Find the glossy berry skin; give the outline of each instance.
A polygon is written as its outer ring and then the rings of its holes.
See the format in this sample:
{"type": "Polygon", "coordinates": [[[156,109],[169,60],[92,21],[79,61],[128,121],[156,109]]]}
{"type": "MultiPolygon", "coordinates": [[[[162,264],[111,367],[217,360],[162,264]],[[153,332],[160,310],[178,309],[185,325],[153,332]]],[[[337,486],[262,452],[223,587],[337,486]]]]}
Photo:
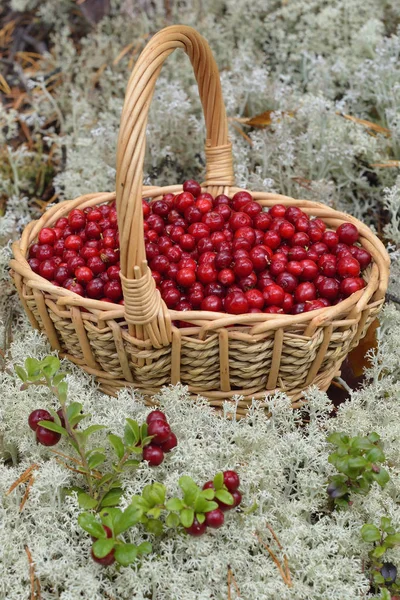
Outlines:
{"type": "Polygon", "coordinates": [[[276,279],[276,283],[287,293],[293,293],[298,285],[298,281],[296,277],[292,274],[286,271],[278,275],[276,279]]]}
{"type": "Polygon", "coordinates": [[[49,228],[44,228],[39,232],[38,239],[39,243],[42,244],[46,244],[53,245],[57,238],[56,234],[53,229],[49,228]]]}
{"type": "Polygon", "coordinates": [[[75,271],[75,276],[77,281],[82,284],[86,284],[93,279],[93,272],[88,267],[84,266],[79,266],[75,271]]]}
{"type": "Polygon", "coordinates": [[[91,549],[91,555],[93,560],[97,563],[103,566],[108,566],[112,565],[115,561],[114,553],[114,549],[108,554],[104,557],[103,558],[99,558],[94,555],[93,549],[91,549]]]}
{"type": "Polygon", "coordinates": [[[111,280],[113,281],[108,281],[104,286],[104,292],[105,296],[114,302],[117,302],[122,299],[122,288],[120,282],[115,280],[111,280]]]}
{"type": "Polygon", "coordinates": [[[285,291],[278,284],[272,284],[268,286],[263,290],[263,295],[266,306],[281,306],[283,302],[284,298],[285,291]]]}
{"type": "Polygon", "coordinates": [[[30,414],[28,418],[28,423],[30,428],[35,432],[38,426],[38,422],[41,421],[47,420],[48,421],[53,421],[53,417],[51,415],[47,410],[41,409],[37,409],[30,413],[30,414]]]}
{"type": "Polygon", "coordinates": [[[206,522],[200,524],[196,518],[195,518],[192,525],[188,528],[185,528],[186,532],[190,535],[196,537],[198,537],[204,534],[207,528],[207,526],[206,522]]]}
{"type": "Polygon", "coordinates": [[[361,270],[363,270],[371,263],[372,257],[370,253],[366,250],[362,248],[356,246],[352,246],[351,248],[350,246],[350,252],[355,259],[359,262],[361,270]]]}
{"type": "Polygon", "coordinates": [[[184,192],[189,192],[192,196],[196,198],[200,195],[201,191],[201,187],[199,183],[197,181],[193,180],[186,180],[183,185],[183,188],[184,192]]]}
{"type": "Polygon", "coordinates": [[[164,453],[162,449],[158,446],[151,443],[150,445],[146,446],[143,450],[143,460],[146,460],[149,464],[149,466],[159,466],[163,462],[164,458],[164,453]]]}
{"type": "Polygon", "coordinates": [[[358,230],[354,224],[348,223],[342,223],[336,231],[339,241],[346,244],[350,246],[358,240],[359,236],[358,230]]]}
{"type": "Polygon", "coordinates": [[[365,287],[365,282],[362,278],[356,277],[349,277],[342,280],[340,284],[340,293],[347,297],[365,287]]]}
{"type": "Polygon", "coordinates": [[[95,299],[99,299],[103,297],[104,293],[104,283],[99,279],[94,279],[88,283],[86,287],[86,295],[90,298],[95,299]]]}
{"type": "Polygon", "coordinates": [[[36,429],[36,439],[39,444],[46,446],[53,446],[57,444],[61,438],[61,434],[57,433],[58,432],[51,431],[42,426],[38,425],[36,429]]]}
{"type": "Polygon", "coordinates": [[[234,314],[243,314],[247,313],[248,309],[248,301],[244,293],[240,292],[234,292],[236,293],[231,293],[226,296],[225,301],[225,309],[227,313],[234,314]]]}
{"type": "Polygon", "coordinates": [[[240,504],[242,500],[242,495],[240,491],[238,490],[236,490],[230,493],[232,494],[234,500],[234,504],[229,508],[234,508],[240,505],[240,504]]]}
{"type": "Polygon", "coordinates": [[[210,295],[206,297],[205,297],[201,303],[201,310],[205,311],[220,312],[223,310],[223,306],[221,298],[215,295],[210,295]]]}
{"type": "Polygon", "coordinates": [[[224,483],[228,490],[231,493],[238,489],[240,484],[240,480],[238,475],[235,471],[231,470],[228,470],[223,472],[224,483]]]}
{"type": "Polygon", "coordinates": [[[351,277],[357,277],[360,272],[360,266],[358,262],[355,258],[346,256],[338,260],[337,267],[337,272],[341,278],[351,277]]]}
{"type": "Polygon", "coordinates": [[[339,282],[332,278],[324,278],[317,286],[318,293],[322,297],[330,300],[334,300],[338,297],[339,293],[339,282]]]}
{"type": "Polygon", "coordinates": [[[294,298],[297,303],[302,303],[316,299],[316,289],[314,284],[310,282],[304,282],[299,284],[294,294],[294,298]]]}
{"type": "Polygon", "coordinates": [[[148,436],[154,436],[150,444],[160,445],[164,443],[167,439],[171,433],[170,427],[166,421],[161,419],[153,419],[148,425],[148,436]]]}
{"type": "Polygon", "coordinates": [[[164,453],[168,453],[169,452],[178,445],[178,441],[176,435],[171,431],[170,435],[169,436],[164,443],[160,446],[164,453]]]}
{"type": "Polygon", "coordinates": [[[159,410],[152,410],[148,415],[146,419],[146,422],[148,425],[151,421],[156,420],[163,420],[167,423],[167,418],[164,412],[163,412],[159,410]]]}
{"type": "Polygon", "coordinates": [[[232,199],[232,205],[234,210],[237,211],[241,211],[243,207],[250,202],[253,201],[253,198],[250,193],[249,193],[245,191],[240,191],[235,194],[232,199]]]}
{"type": "Polygon", "coordinates": [[[73,210],[72,210],[68,217],[68,222],[69,226],[73,231],[77,231],[82,229],[85,226],[86,222],[86,218],[83,212],[79,209],[75,209],[73,210]]]}
{"type": "Polygon", "coordinates": [[[205,523],[210,527],[214,529],[217,529],[221,527],[224,523],[224,514],[222,510],[218,508],[213,510],[206,513],[205,516],[205,523]]]}

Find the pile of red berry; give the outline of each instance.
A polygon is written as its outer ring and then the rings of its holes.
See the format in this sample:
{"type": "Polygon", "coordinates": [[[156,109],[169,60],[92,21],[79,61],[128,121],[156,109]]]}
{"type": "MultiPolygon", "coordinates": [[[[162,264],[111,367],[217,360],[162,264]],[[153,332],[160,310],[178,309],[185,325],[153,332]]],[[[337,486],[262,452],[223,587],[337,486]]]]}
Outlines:
{"type": "Polygon", "coordinates": [[[143,450],[143,459],[147,461],[150,466],[158,466],[164,461],[164,454],[169,452],[178,445],[177,437],[171,429],[167,421],[166,415],[162,412],[158,410],[153,410],[147,417],[146,421],[148,425],[148,436],[154,436],[149,445],[145,446],[143,450]]]}
{"type": "MultiPolygon", "coordinates": [[[[215,498],[215,502],[218,502],[219,508],[213,510],[205,513],[205,520],[202,524],[195,518],[192,525],[186,529],[187,533],[193,536],[198,536],[203,535],[208,527],[218,529],[224,524],[224,512],[235,508],[240,505],[243,496],[239,490],[240,480],[238,474],[232,470],[223,471],[223,478],[224,486],[229,493],[233,496],[233,504],[231,505],[226,504],[215,498]]],[[[203,485],[203,489],[214,489],[213,481],[209,480],[203,485]]]]}
{"type": "MultiPolygon", "coordinates": [[[[176,195],[169,193],[151,204],[143,202],[145,251],[154,279],[168,308],[180,311],[197,310],[223,312],[234,314],[253,313],[278,313],[297,314],[333,305],[364,287],[366,283],[360,274],[371,262],[371,254],[358,244],[359,232],[353,223],[342,223],[336,231],[329,230],[320,218],[311,218],[297,207],[277,204],[265,212],[247,191],[238,192],[231,198],[225,195],[214,196],[202,192],[198,182],[190,180],[184,183],[183,192],[176,195]]],[[[53,227],[40,230],[37,242],[29,248],[29,263],[32,269],[56,285],[62,286],[83,296],[108,302],[123,303],[119,272],[119,242],[115,203],[82,210],[74,209],[67,218],[60,218],[53,227]]]]}

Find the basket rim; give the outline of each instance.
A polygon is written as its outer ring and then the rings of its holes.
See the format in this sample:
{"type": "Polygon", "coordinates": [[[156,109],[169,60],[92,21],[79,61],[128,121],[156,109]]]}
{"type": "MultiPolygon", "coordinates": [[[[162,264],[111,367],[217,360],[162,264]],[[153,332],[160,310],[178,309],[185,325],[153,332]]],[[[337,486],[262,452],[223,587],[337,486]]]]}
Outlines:
{"type": "MultiPolygon", "coordinates": [[[[177,311],[166,308],[171,320],[193,321],[193,327],[202,330],[204,335],[208,331],[227,326],[237,325],[241,327],[248,325],[255,327],[254,333],[261,333],[263,329],[262,324],[267,325],[267,329],[314,322],[317,326],[338,316],[356,309],[358,314],[372,300],[372,302],[383,301],[388,282],[390,258],[383,244],[370,228],[355,217],[341,212],[319,202],[294,198],[275,193],[247,191],[252,194],[254,200],[302,207],[314,214],[313,209],[328,213],[326,218],[345,220],[354,223],[358,228],[365,247],[366,241],[373,256],[372,272],[376,271],[365,287],[336,305],[296,315],[259,313],[248,313],[241,315],[231,315],[227,313],[204,311],[177,311]],[[379,298],[372,298],[378,294],[379,298]],[[199,325],[196,321],[203,321],[199,325]],[[367,239],[363,234],[367,233],[367,239]]],[[[115,304],[110,309],[110,303],[83,297],[64,288],[56,286],[33,271],[27,261],[28,248],[36,238],[39,231],[42,227],[51,225],[59,218],[79,206],[87,207],[115,201],[115,192],[100,192],[80,196],[72,200],[64,201],[52,206],[37,220],[31,221],[24,229],[21,236],[12,246],[14,258],[10,262],[11,269],[22,277],[27,285],[57,298],[57,306],[81,306],[96,315],[99,320],[106,321],[124,318],[124,306],[115,304]]],[[[177,193],[183,189],[182,185],[171,185],[167,186],[143,186],[142,199],[153,199],[165,193],[177,193]]],[[[238,191],[244,191],[242,187],[231,186],[224,189],[224,193],[232,195],[238,191]]],[[[202,186],[202,191],[206,191],[210,188],[202,186]]]]}

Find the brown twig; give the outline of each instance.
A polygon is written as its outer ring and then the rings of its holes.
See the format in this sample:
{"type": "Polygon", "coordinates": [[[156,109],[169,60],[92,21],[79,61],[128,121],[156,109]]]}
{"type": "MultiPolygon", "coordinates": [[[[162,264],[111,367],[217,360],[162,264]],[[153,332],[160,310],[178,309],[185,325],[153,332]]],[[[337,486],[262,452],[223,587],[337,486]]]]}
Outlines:
{"type": "MultiPolygon", "coordinates": [[[[87,473],[78,469],[76,469],[68,465],[56,457],[56,461],[63,466],[69,470],[82,475],[87,476],[87,473]]],[[[92,476],[96,479],[101,479],[101,475],[92,472],[92,476]]]]}
{"type": "Polygon", "coordinates": [[[231,582],[233,582],[236,591],[237,597],[241,597],[240,591],[234,575],[233,573],[230,565],[228,565],[227,586],[228,584],[228,600],[231,600],[231,582]]]}
{"type": "Polygon", "coordinates": [[[61,452],[53,449],[50,449],[50,452],[67,459],[82,467],[83,465],[83,463],[76,458],[74,457],[72,457],[61,452]]]}
{"type": "MultiPolygon", "coordinates": [[[[275,564],[284,582],[288,587],[292,587],[293,585],[291,578],[288,561],[286,554],[283,554],[284,568],[281,563],[275,554],[269,546],[261,539],[260,535],[256,531],[255,536],[261,545],[263,545],[268,552],[275,564]]],[[[283,549],[275,533],[270,525],[266,524],[278,547],[281,551],[283,549]]]]}
{"type": "Polygon", "coordinates": [[[29,573],[30,577],[31,591],[30,600],[41,600],[41,588],[39,579],[36,577],[35,572],[34,562],[30,550],[26,544],[24,548],[27,555],[29,566],[29,573]],[[36,591],[35,589],[36,586],[36,591]]]}
{"type": "Polygon", "coordinates": [[[38,468],[38,464],[33,464],[27,469],[22,474],[10,487],[6,493],[6,495],[8,495],[17,487],[22,483],[23,483],[30,478],[31,474],[34,469],[38,468]]]}
{"type": "Polygon", "coordinates": [[[21,513],[27,500],[28,499],[30,490],[35,480],[35,479],[34,475],[30,475],[32,476],[29,479],[28,484],[23,497],[20,504],[19,511],[21,513]]]}

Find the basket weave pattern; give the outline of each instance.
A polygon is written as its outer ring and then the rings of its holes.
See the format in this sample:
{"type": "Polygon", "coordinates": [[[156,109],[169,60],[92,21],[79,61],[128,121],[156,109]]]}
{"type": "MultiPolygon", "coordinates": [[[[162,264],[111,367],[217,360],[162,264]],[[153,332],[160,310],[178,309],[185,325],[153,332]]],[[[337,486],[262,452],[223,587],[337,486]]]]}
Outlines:
{"type": "Polygon", "coordinates": [[[226,398],[243,394],[237,413],[243,415],[252,397],[263,399],[266,392],[279,389],[288,393],[297,407],[305,387],[313,383],[325,390],[339,372],[343,359],[365,334],[370,324],[381,309],[388,283],[389,258],[383,245],[370,229],[356,219],[318,203],[298,200],[275,194],[252,192],[253,198],[266,208],[278,203],[298,207],[308,214],[322,218],[334,230],[345,220],[354,223],[360,231],[360,243],[372,254],[373,262],[364,275],[368,282],[366,287],[337,305],[298,315],[248,314],[239,316],[200,311],[180,312],[167,309],[156,287],[145,259],[143,228],[142,199],[158,200],[166,193],[182,192],[182,186],[148,187],[142,185],[147,115],[155,84],[164,60],[177,48],[184,49],[192,63],[198,84],[206,122],[206,177],[201,189],[214,195],[222,193],[232,196],[239,188],[234,187],[232,156],[218,70],[207,43],[195,30],[185,26],[171,26],[155,35],[140,56],[128,83],[118,143],[116,193],[90,194],[52,207],[37,221],[30,223],[13,247],[12,273],[20,298],[32,325],[46,334],[53,348],[96,377],[105,393],[114,395],[123,386],[130,385],[151,396],[165,384],[181,382],[188,385],[191,392],[204,394],[213,406],[220,406],[226,398]],[[83,298],[63,288],[54,286],[31,270],[27,261],[28,248],[37,238],[38,232],[75,208],[82,209],[116,200],[121,250],[121,279],[125,302],[124,306],[83,298]],[[174,321],[183,319],[192,325],[186,328],[175,327],[174,321]]]}

